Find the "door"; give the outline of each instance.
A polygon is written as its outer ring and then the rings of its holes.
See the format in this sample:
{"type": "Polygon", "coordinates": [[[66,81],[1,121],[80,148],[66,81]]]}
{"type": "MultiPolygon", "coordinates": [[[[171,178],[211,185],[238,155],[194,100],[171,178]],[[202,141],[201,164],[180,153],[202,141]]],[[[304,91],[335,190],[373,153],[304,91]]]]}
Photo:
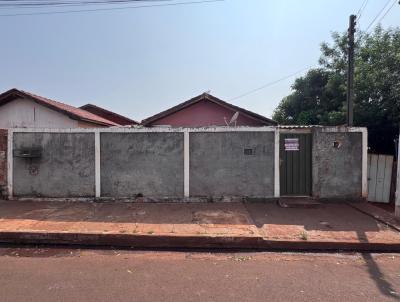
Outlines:
{"type": "Polygon", "coordinates": [[[280,196],[311,196],[312,179],[311,164],[312,140],[311,133],[299,134],[286,133],[280,135],[280,196]]]}

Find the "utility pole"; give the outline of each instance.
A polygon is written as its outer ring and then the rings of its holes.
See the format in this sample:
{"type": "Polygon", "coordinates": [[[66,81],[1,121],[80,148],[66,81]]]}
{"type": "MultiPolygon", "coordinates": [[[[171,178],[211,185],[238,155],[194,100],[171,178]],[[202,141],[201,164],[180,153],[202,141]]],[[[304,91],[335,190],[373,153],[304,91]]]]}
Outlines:
{"type": "Polygon", "coordinates": [[[354,76],[354,37],[356,21],[356,16],[351,14],[349,19],[348,40],[348,59],[347,82],[347,126],[353,126],[353,110],[354,90],[353,86],[354,76]]]}

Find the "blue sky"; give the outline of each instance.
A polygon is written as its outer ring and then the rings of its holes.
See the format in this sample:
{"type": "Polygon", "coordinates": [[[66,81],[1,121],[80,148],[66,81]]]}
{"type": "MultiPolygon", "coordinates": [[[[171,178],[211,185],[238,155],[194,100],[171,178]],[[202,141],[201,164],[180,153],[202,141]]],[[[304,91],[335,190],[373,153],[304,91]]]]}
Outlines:
{"type": "MultiPolygon", "coordinates": [[[[0,17],[0,92],[16,87],[77,106],[90,102],[138,120],[152,115],[208,90],[214,95],[227,101],[250,90],[293,73],[306,67],[316,65],[320,54],[319,48],[322,41],[330,41],[330,32],[347,30],[349,14],[358,12],[363,0],[337,0],[333,1],[301,0],[227,0],[220,2],[179,6],[71,14],[7,17],[0,17]]],[[[269,117],[281,99],[290,92],[294,77],[242,98],[232,100],[233,103],[269,117]]],[[[361,29],[365,29],[387,0],[369,0],[359,23],[361,29]]],[[[383,27],[400,26],[400,6],[396,5],[382,21],[383,27]]],[[[0,10],[1,14],[23,12],[14,10],[0,10]]]]}

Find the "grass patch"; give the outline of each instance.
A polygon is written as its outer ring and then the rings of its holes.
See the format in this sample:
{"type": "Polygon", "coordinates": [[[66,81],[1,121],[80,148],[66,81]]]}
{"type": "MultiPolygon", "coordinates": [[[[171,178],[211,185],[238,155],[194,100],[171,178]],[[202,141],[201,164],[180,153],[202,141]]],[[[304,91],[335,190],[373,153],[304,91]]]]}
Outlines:
{"type": "Polygon", "coordinates": [[[247,261],[251,260],[253,258],[249,256],[235,256],[231,258],[234,261],[240,262],[247,261]]]}
{"type": "Polygon", "coordinates": [[[299,238],[302,240],[307,241],[308,239],[308,233],[304,230],[300,233],[299,238]]]}

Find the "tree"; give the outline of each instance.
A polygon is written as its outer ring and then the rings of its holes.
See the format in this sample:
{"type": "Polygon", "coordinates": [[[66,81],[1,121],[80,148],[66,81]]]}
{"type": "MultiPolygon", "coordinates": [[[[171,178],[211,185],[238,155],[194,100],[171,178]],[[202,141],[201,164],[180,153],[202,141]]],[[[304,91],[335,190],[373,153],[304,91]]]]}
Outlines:
{"type": "MultiPolygon", "coordinates": [[[[373,152],[388,153],[394,153],[394,145],[393,140],[397,137],[400,118],[400,28],[383,30],[379,25],[372,34],[360,33],[356,41],[354,91],[355,89],[354,112],[354,125],[359,126],[367,126],[369,133],[369,144],[373,152]]],[[[333,44],[321,43],[320,69],[312,69],[303,77],[297,78],[292,86],[293,92],[282,100],[274,112],[273,118],[282,124],[297,124],[340,125],[345,123],[347,51],[347,38],[346,33],[332,33],[333,44]]]]}
{"type": "Polygon", "coordinates": [[[276,109],[273,118],[281,124],[320,125],[332,125],[343,124],[345,119],[343,104],[343,96],[345,99],[345,87],[341,76],[320,68],[322,69],[312,69],[307,72],[306,76],[296,79],[292,87],[295,92],[284,98],[276,109]]]}

